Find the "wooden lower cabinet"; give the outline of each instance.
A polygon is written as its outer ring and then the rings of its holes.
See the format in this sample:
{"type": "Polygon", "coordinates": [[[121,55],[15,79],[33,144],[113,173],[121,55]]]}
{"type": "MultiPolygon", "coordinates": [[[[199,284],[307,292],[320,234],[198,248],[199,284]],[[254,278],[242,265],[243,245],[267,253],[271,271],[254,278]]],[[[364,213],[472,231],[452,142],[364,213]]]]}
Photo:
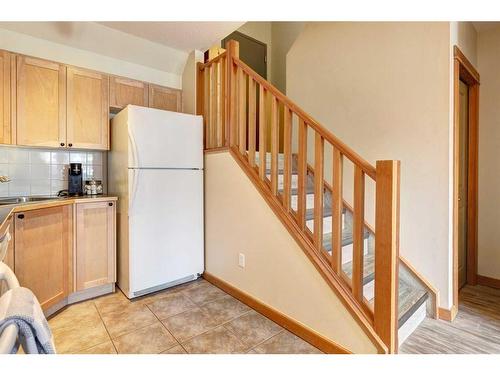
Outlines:
{"type": "Polygon", "coordinates": [[[38,299],[43,310],[47,309],[66,298],[71,290],[71,255],[73,236],[73,222],[72,205],[60,206],[14,213],[15,230],[14,241],[15,245],[14,254],[15,273],[21,285],[32,290],[38,299]]]}
{"type": "Polygon", "coordinates": [[[4,226],[5,230],[4,232],[0,233],[0,236],[3,237],[7,232],[9,233],[11,238],[10,239],[6,255],[4,259],[4,263],[11,268],[14,272],[14,230],[13,217],[11,216],[12,217],[8,218],[4,226]]]}
{"type": "Polygon", "coordinates": [[[116,219],[115,202],[109,201],[102,202],[80,203],[76,204],[76,291],[81,291],[93,287],[115,282],[116,276],[115,268],[116,238],[116,219]]]}
{"type": "MultiPolygon", "coordinates": [[[[14,270],[14,229],[13,220],[12,216],[7,219],[4,225],[0,229],[0,238],[3,238],[4,241],[9,239],[4,237],[8,233],[11,237],[8,246],[7,251],[3,260],[3,261],[13,272],[14,270]]],[[[2,280],[0,283],[0,296],[4,294],[8,290],[6,282],[2,280]]]]}

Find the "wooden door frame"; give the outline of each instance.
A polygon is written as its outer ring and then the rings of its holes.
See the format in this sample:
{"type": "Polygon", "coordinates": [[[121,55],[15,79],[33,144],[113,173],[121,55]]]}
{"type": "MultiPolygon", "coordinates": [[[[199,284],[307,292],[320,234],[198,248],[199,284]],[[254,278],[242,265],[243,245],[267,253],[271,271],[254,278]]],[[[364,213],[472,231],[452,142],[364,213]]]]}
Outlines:
{"type": "Polygon", "coordinates": [[[457,46],[454,46],[454,62],[453,81],[454,97],[453,108],[454,124],[453,128],[454,148],[453,171],[453,303],[451,320],[455,317],[458,307],[459,282],[458,277],[458,217],[459,155],[459,103],[460,97],[459,86],[461,80],[469,86],[468,97],[468,156],[467,167],[468,171],[467,182],[467,269],[467,284],[476,285],[477,281],[478,232],[478,148],[479,114],[479,95],[480,75],[474,67],[457,46]]]}

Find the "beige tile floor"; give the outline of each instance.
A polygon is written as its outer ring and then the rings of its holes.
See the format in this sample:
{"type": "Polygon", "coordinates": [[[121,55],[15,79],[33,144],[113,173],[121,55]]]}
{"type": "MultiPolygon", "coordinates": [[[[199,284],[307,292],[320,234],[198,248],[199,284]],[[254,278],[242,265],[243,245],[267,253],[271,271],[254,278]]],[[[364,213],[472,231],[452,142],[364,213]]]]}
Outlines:
{"type": "Polygon", "coordinates": [[[202,279],[151,295],[130,301],[118,290],[112,294],[70,306],[49,319],[58,353],[105,354],[126,353],[171,354],[204,353],[238,353],[267,354],[276,353],[291,354],[322,353],[309,344],[276,324],[203,279],[202,279]]]}

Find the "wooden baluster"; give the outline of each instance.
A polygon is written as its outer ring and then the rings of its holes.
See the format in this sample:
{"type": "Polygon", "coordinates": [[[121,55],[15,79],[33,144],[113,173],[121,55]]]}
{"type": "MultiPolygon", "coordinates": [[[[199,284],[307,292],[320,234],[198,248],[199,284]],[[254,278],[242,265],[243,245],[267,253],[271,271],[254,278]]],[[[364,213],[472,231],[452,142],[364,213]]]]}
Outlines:
{"type": "Polygon", "coordinates": [[[227,90],[226,94],[227,98],[226,115],[225,125],[226,127],[226,138],[228,138],[228,146],[232,146],[236,144],[236,135],[234,129],[237,123],[236,100],[236,74],[235,65],[233,61],[234,58],[239,58],[239,43],[233,40],[231,40],[226,43],[226,80],[227,90]]]}
{"type": "Polygon", "coordinates": [[[210,80],[211,78],[210,86],[211,90],[210,95],[211,100],[210,113],[211,131],[212,143],[212,147],[216,148],[219,144],[217,137],[218,129],[217,130],[218,120],[217,115],[218,107],[217,103],[219,100],[218,90],[217,83],[217,63],[213,63],[210,67],[210,80]]]}
{"type": "Polygon", "coordinates": [[[334,147],[333,150],[333,172],[332,174],[333,178],[332,185],[333,189],[332,194],[332,269],[338,274],[340,270],[342,250],[342,226],[343,204],[342,190],[343,168],[343,157],[340,151],[334,147]]]}
{"type": "Polygon", "coordinates": [[[221,73],[222,62],[219,60],[216,67],[217,75],[216,73],[217,81],[217,122],[216,120],[217,126],[217,147],[223,147],[223,118],[222,105],[223,101],[222,92],[222,79],[223,75],[221,73]]]}
{"type": "Polygon", "coordinates": [[[209,68],[205,66],[204,73],[204,80],[205,84],[204,91],[204,107],[203,105],[204,112],[203,114],[205,121],[206,147],[208,149],[212,148],[210,141],[210,81],[209,68]]]}
{"type": "Polygon", "coordinates": [[[400,185],[400,162],[395,160],[376,161],[376,203],[375,226],[375,288],[374,311],[374,327],[376,332],[389,349],[390,354],[397,352],[398,344],[398,281],[399,239],[400,185]]]}
{"type": "Polygon", "coordinates": [[[222,147],[226,145],[226,99],[226,57],[223,57],[220,62],[221,71],[220,72],[220,114],[221,122],[220,126],[221,132],[221,139],[220,146],[222,147]]]}
{"type": "Polygon", "coordinates": [[[214,148],[218,146],[217,137],[217,100],[218,102],[217,93],[217,67],[215,62],[210,67],[210,77],[211,81],[210,88],[210,119],[211,127],[210,132],[211,144],[214,148]]]}
{"type": "Polygon", "coordinates": [[[300,229],[305,230],[306,197],[307,177],[307,125],[302,118],[299,119],[298,160],[298,206],[297,210],[298,222],[300,229]]]}
{"type": "Polygon", "coordinates": [[[238,130],[239,140],[238,139],[239,146],[239,151],[242,155],[246,155],[246,141],[247,129],[246,106],[246,75],[241,68],[238,67],[238,130]]]}
{"type": "Polygon", "coordinates": [[[273,95],[271,95],[271,179],[270,177],[271,185],[271,191],[274,196],[276,196],[278,192],[278,163],[279,141],[278,111],[278,105],[276,97],[273,95]]]}
{"type": "Polygon", "coordinates": [[[353,226],[353,254],[352,277],[352,291],[355,297],[358,301],[362,301],[363,293],[363,268],[364,234],[364,204],[365,178],[364,173],[358,165],[355,165],[354,186],[354,203],[353,226]]]}
{"type": "Polygon", "coordinates": [[[248,110],[249,114],[248,123],[248,158],[250,166],[253,168],[255,167],[255,161],[256,139],[256,84],[254,80],[249,76],[248,86],[249,84],[248,103],[248,110]]]}
{"type": "Polygon", "coordinates": [[[203,116],[203,133],[204,141],[203,139],[204,148],[207,149],[206,132],[206,119],[204,115],[204,85],[205,87],[204,78],[205,80],[204,73],[204,64],[198,61],[197,65],[197,69],[196,92],[196,114],[203,116]]]}
{"type": "Polygon", "coordinates": [[[291,153],[292,145],[292,112],[288,107],[284,106],[284,119],[283,144],[284,160],[283,183],[283,204],[286,211],[289,212],[290,210],[291,188],[292,166],[292,157],[291,153]]]}
{"type": "Polygon", "coordinates": [[[314,179],[314,241],[316,249],[320,252],[323,248],[323,222],[324,174],[324,139],[317,131],[315,134],[315,156],[314,179]]]}
{"type": "Polygon", "coordinates": [[[265,98],[266,92],[263,86],[259,84],[259,176],[262,181],[264,181],[266,177],[266,129],[265,106],[265,98]]]}

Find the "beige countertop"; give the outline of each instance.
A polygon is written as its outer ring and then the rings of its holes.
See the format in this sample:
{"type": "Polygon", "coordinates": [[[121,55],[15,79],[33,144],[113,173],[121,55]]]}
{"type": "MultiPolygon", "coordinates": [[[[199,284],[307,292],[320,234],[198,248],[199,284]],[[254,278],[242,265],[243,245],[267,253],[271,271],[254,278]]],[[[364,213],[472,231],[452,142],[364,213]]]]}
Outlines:
{"type": "Polygon", "coordinates": [[[0,236],[4,228],[3,228],[6,221],[13,213],[53,207],[64,205],[69,205],[77,203],[83,203],[105,201],[115,201],[118,199],[116,196],[99,195],[95,196],[64,197],[53,197],[55,198],[41,201],[20,203],[5,205],[0,205],[0,236]]]}

